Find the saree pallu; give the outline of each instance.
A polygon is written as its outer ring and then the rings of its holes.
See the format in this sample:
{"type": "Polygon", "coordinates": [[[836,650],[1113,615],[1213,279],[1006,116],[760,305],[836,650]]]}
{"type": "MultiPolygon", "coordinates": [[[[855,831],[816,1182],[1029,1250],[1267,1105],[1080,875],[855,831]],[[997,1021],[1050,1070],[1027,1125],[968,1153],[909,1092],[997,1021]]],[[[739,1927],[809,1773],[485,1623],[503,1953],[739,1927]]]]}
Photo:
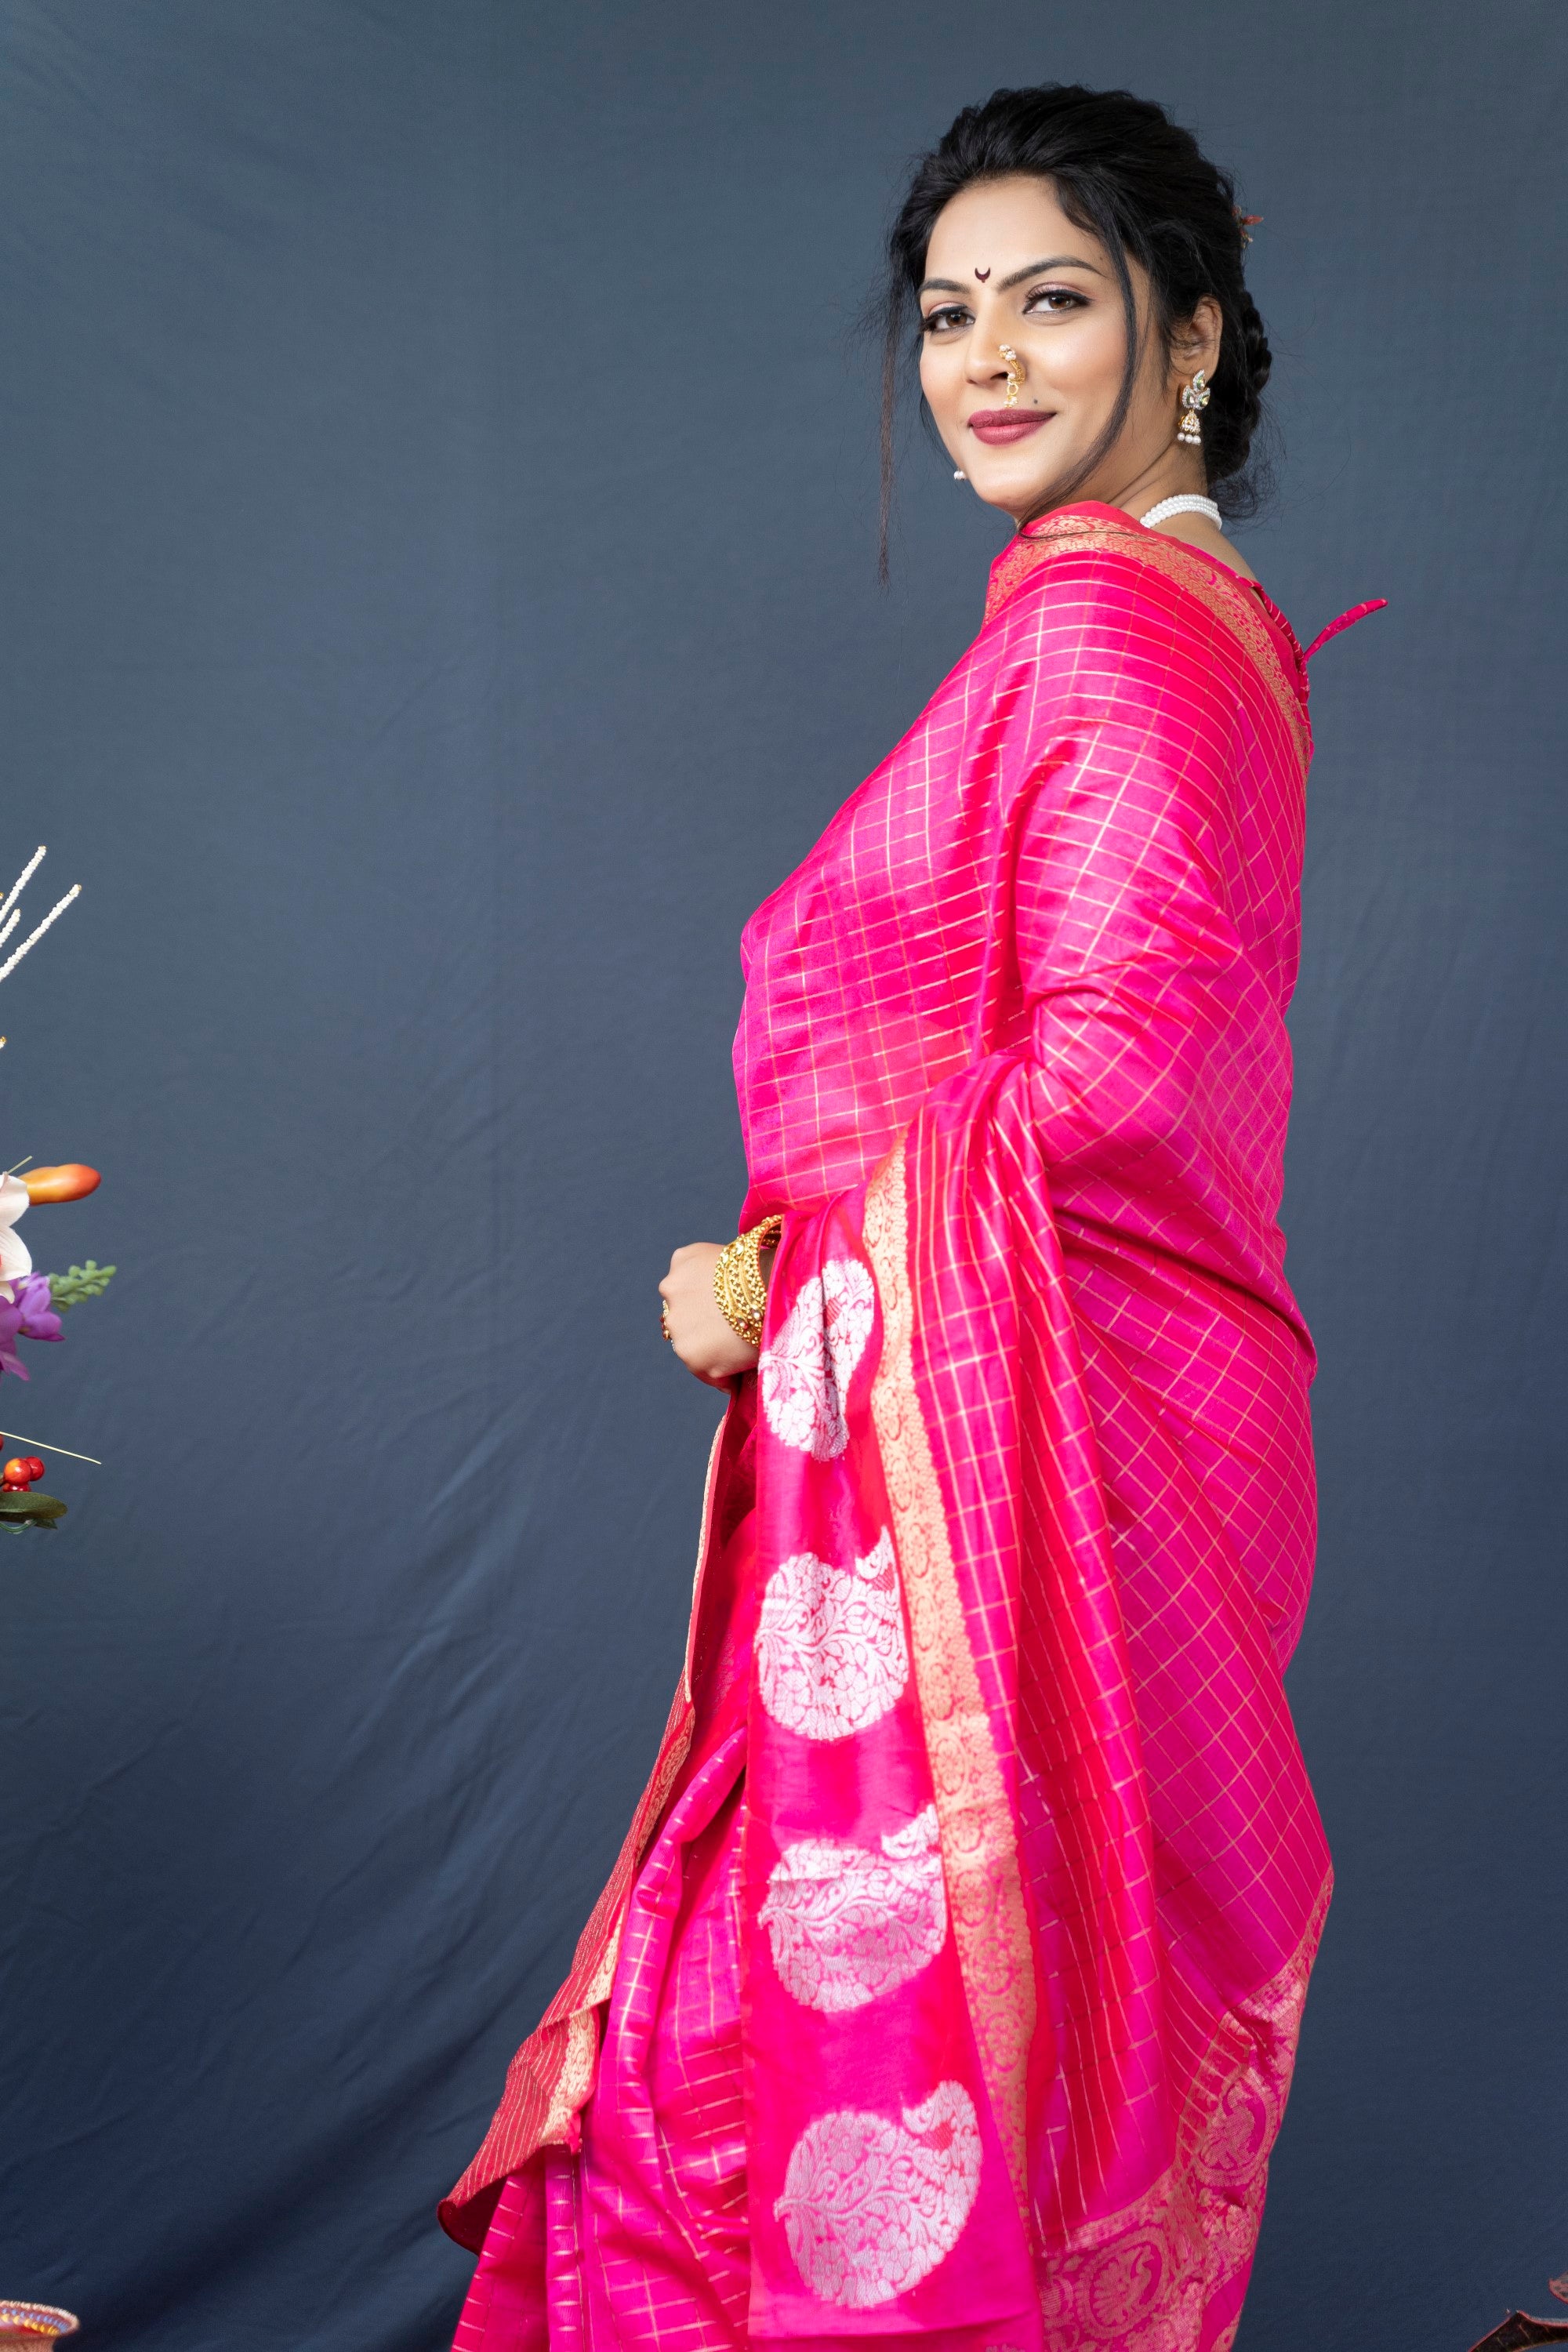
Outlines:
{"type": "Polygon", "coordinates": [[[700,2347],[911,2335],[945,2352],[1226,2352],[1236,2333],[1329,1881],[1328,1857],[1281,1686],[1306,1602],[1313,1545],[1308,1338],[1285,1280],[1279,1225],[1309,732],[1303,659],[1286,622],[1252,583],[1107,509],[1080,505],[1025,531],[994,566],[984,628],[915,726],[748,926],[737,1070],[752,1186],[742,1221],[784,1213],[761,1357],[715,1442],[687,1672],[648,1789],[566,1983],[516,2059],[487,2142],[442,2210],[451,2233],[485,2252],[458,2345],[499,2352],[570,2337],[559,2304],[546,2317],[551,2219],[591,2267],[580,2206],[623,2043],[680,2032],[674,2007],[637,2022],[658,1905],[672,1985],[700,1948],[731,1990],[712,2045],[722,2082],[695,2124],[658,2122],[671,2261],[709,2279],[681,2182],[714,2182],[710,2314],[637,2338],[700,2347]],[[702,1658],[717,1610],[729,1664],[702,1658]]]}

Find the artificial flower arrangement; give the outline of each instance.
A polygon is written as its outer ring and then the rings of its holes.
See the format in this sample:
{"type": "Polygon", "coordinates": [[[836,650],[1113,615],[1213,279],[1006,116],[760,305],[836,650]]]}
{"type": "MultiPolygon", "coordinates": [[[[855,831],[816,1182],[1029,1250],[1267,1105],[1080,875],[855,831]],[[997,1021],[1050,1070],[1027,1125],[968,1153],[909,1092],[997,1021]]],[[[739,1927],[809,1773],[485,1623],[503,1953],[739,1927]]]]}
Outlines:
{"type": "MultiPolygon", "coordinates": [[[[61,1314],[102,1291],[116,1269],[89,1261],[61,1276],[36,1274],[28,1249],[15,1230],[20,1216],[34,1203],[72,1202],[98,1190],[99,1171],[78,1163],[32,1170],[29,1157],[0,1175],[0,1373],[30,1378],[17,1350],[20,1339],[56,1341],[61,1338],[61,1314]]],[[[5,1461],[0,1474],[0,1525],[18,1531],[48,1531],[67,1513],[64,1502],[34,1490],[47,1465],[37,1454],[22,1454],[5,1461]]],[[[79,2330],[77,2315],[57,2306],[0,2299],[0,2352],[37,2352],[79,2330]]],[[[39,848],[0,908],[0,949],[20,923],[20,896],[47,853],[39,848]]],[[[0,967],[1,982],[80,893],[75,885],[0,967]]],[[[44,1452],[65,1454],[71,1450],[46,1445],[44,1452]]],[[[10,1440],[0,1438],[0,1454],[10,1440]]],[[[24,1446],[39,1441],[18,1439],[24,1446]]]]}
{"type": "MultiPolygon", "coordinates": [[[[22,1339],[54,1343],[62,1338],[61,1315],[102,1292],[117,1269],[89,1259],[61,1275],[36,1273],[29,1250],[15,1228],[28,1206],[79,1200],[99,1189],[99,1171],[79,1162],[37,1169],[26,1159],[0,1175],[0,1373],[30,1379],[17,1347],[22,1339]]],[[[20,1453],[5,1461],[0,1473],[0,1527],[17,1531],[51,1530],[66,1514],[67,1505],[36,1488],[47,1467],[37,1453],[20,1453]]],[[[20,923],[20,896],[47,853],[40,846],[0,908],[0,948],[20,923]]],[[[80,893],[75,885],[0,967],[1,982],[80,893]]],[[[42,1452],[94,1461],[63,1447],[43,1444],[42,1452]]],[[[41,1444],[37,1439],[16,1438],[18,1446],[41,1444]]],[[[0,1453],[13,1440],[0,1435],[0,1453]]]]}

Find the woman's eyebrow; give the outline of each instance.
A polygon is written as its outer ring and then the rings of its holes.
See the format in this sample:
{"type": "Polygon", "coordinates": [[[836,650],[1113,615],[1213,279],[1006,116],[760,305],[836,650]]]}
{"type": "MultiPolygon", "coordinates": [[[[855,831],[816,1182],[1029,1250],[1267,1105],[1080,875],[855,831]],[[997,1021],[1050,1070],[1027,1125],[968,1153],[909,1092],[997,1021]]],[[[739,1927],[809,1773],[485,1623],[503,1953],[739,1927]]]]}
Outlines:
{"type": "Polygon", "coordinates": [[[1080,257],[1065,254],[1035,261],[1000,281],[997,291],[1009,290],[1043,270],[1068,267],[1083,269],[1097,275],[1105,274],[1095,266],[1080,257]]]}
{"type": "MultiPolygon", "coordinates": [[[[1081,257],[1066,254],[1037,260],[1000,281],[995,291],[1011,290],[1029,278],[1047,269],[1067,267],[1082,269],[1096,275],[1105,274],[1098,267],[1081,257]]],[[[932,278],[925,280],[918,289],[917,297],[930,291],[945,291],[963,294],[968,289],[959,281],[932,278]]]]}

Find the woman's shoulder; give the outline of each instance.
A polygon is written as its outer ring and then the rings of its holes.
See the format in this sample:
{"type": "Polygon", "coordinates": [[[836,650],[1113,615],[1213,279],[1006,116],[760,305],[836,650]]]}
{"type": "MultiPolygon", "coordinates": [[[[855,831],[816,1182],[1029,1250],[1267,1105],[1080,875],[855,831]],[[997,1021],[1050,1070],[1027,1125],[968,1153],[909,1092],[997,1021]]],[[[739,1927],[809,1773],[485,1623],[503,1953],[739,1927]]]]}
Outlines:
{"type": "Polygon", "coordinates": [[[1289,624],[1257,582],[1198,546],[1145,529],[1120,509],[1087,503],[1057,511],[1021,532],[995,560],[991,572],[982,638],[1084,686],[1090,671],[1112,695],[1119,668],[1146,652],[1177,685],[1184,673],[1213,677],[1217,653],[1223,672],[1239,658],[1258,673],[1305,748],[1307,741],[1305,660],[1289,624]]]}
{"type": "Polygon", "coordinates": [[[1121,509],[1091,501],[1058,510],[1022,530],[993,562],[987,592],[986,620],[994,618],[1027,585],[1058,602],[1075,602],[1093,610],[1098,604],[1146,601],[1169,608],[1173,591],[1234,596],[1244,605],[1264,594],[1255,578],[1196,541],[1151,530],[1121,509]]]}

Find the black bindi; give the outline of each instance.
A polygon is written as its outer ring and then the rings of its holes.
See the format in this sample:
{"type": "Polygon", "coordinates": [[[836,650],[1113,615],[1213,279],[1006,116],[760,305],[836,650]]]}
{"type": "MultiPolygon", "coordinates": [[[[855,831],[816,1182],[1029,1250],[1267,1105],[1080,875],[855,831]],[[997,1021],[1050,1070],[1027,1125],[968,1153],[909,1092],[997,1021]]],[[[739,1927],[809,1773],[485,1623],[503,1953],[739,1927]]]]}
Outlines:
{"type": "Polygon", "coordinates": [[[973,273],[977,280],[983,283],[987,280],[992,273],[992,268],[988,268],[983,271],[976,268],[973,273]]]}

